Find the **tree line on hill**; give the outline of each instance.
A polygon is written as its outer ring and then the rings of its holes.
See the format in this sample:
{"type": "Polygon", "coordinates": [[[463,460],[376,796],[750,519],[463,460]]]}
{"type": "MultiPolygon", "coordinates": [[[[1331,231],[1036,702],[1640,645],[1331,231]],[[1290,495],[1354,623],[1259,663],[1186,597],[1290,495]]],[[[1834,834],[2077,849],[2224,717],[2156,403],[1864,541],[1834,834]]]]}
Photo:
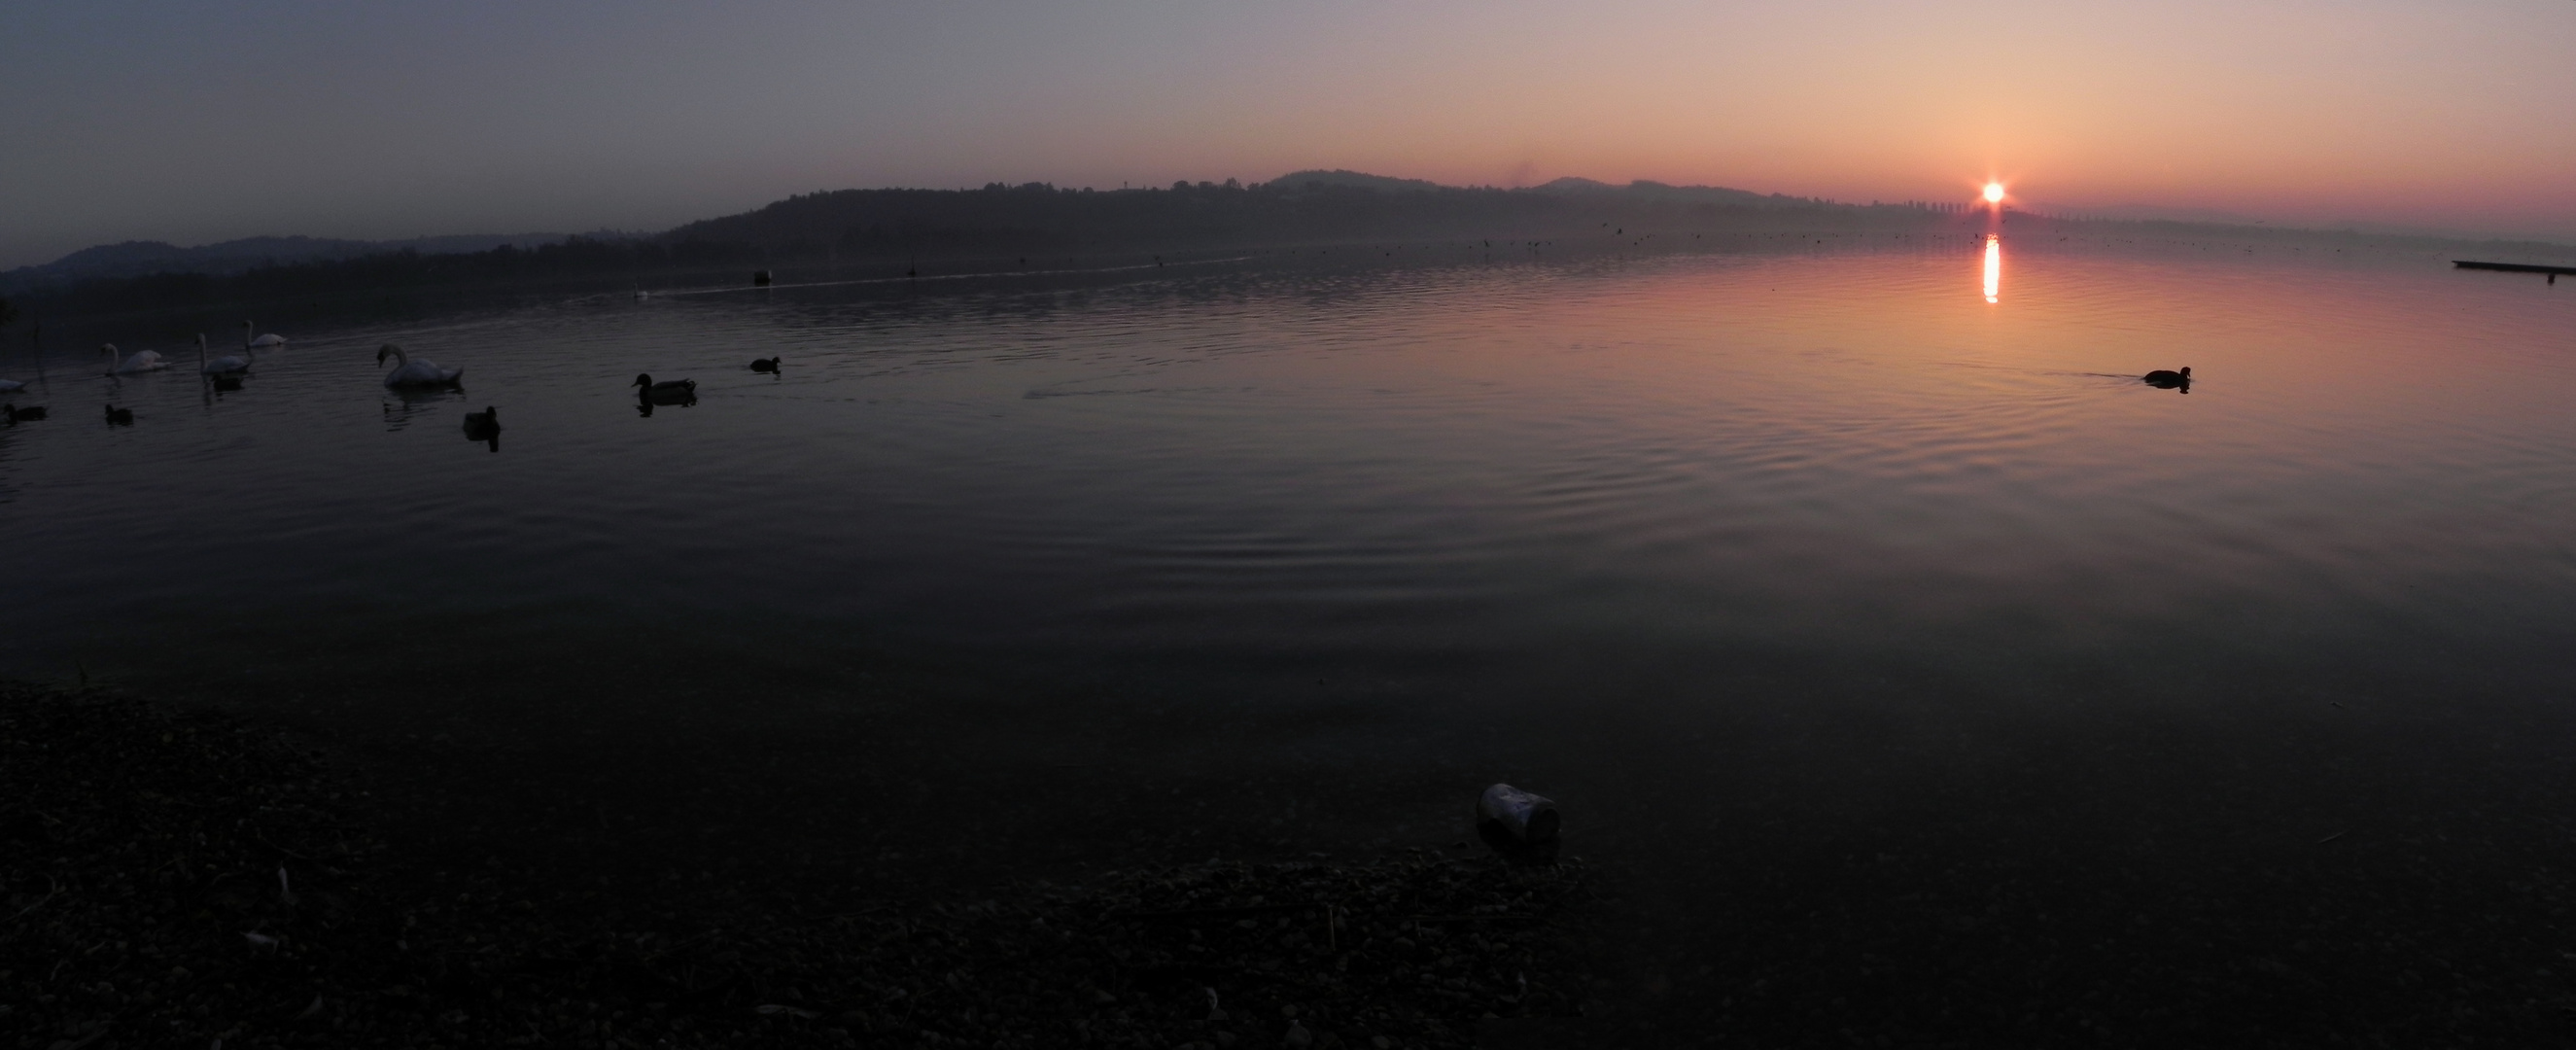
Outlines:
{"type": "Polygon", "coordinates": [[[1109,265],[1166,253],[1426,239],[1515,240],[1640,237],[1651,231],[1785,229],[1835,232],[1937,225],[1954,219],[1917,206],[1862,206],[1718,188],[1636,183],[1621,188],[1574,178],[1528,189],[1460,188],[1346,172],[1302,172],[1259,185],[1183,181],[1165,188],[1098,190],[1029,183],[960,190],[890,189],[828,191],[796,196],[741,214],[694,222],[648,238],[573,237],[529,247],[509,243],[481,251],[442,253],[404,250],[259,266],[228,273],[169,272],[123,277],[45,281],[20,274],[12,293],[47,312],[82,313],[432,287],[603,282],[684,273],[713,273],[819,263],[898,273],[962,272],[1034,257],[1055,265],[1109,265]]]}

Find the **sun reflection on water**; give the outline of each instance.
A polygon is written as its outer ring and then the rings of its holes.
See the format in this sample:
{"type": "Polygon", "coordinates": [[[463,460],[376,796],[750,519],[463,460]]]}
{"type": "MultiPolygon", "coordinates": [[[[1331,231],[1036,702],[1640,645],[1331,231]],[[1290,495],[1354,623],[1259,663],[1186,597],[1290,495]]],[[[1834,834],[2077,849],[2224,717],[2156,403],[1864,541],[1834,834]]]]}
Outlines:
{"type": "Polygon", "coordinates": [[[1982,285],[1985,299],[1989,304],[1998,302],[2000,282],[2000,257],[1999,236],[1989,235],[1985,245],[1982,268],[1982,285]]]}

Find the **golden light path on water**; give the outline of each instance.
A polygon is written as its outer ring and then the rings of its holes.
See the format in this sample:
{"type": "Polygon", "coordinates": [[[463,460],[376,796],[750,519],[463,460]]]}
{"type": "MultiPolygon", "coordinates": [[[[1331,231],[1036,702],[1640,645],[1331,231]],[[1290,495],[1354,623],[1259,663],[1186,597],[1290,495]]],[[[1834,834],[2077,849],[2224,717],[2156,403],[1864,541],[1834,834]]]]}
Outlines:
{"type": "Polygon", "coordinates": [[[1982,275],[1983,294],[1987,303],[1998,303],[2000,280],[2000,257],[1999,236],[1989,235],[1984,249],[1982,275]]]}

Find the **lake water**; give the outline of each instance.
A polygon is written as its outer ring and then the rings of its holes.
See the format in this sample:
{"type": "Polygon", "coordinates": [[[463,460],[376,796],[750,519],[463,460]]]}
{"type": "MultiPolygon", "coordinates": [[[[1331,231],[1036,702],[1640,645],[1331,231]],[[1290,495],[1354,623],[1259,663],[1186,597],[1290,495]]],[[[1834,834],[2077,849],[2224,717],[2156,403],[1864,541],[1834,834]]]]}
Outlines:
{"type": "MultiPolygon", "coordinates": [[[[651,879],[748,864],[902,890],[1156,859],[1336,854],[1457,841],[1478,788],[1505,779],[1562,800],[1571,843],[1618,889],[1602,936],[1617,998],[1666,1010],[1682,1030],[1796,1041],[2021,1030],[2056,1043],[2110,1032],[2425,1033],[2550,1024],[2576,996],[2576,956],[2561,958],[2576,783],[2576,291],[2394,251],[2004,239],[1991,301],[1982,242],[1942,238],[1720,254],[1532,260],[1450,248],[1348,269],[1273,258],[1111,274],[609,295],[296,328],[237,391],[206,391],[179,335],[237,333],[237,317],[78,327],[57,341],[161,350],[183,368],[109,380],[100,355],[52,349],[30,394],[54,418],[0,430],[0,672],[65,680],[77,673],[284,720],[375,766],[403,819],[466,855],[651,879]],[[376,384],[382,342],[466,371],[463,394],[395,397],[376,384]],[[698,381],[697,403],[638,412],[636,373],[698,381]],[[463,413],[494,405],[504,426],[495,451],[459,432],[463,413]],[[2152,388],[2138,374],[2187,365],[2188,390],[2152,388]]],[[[13,347],[0,375],[36,381],[39,362],[13,347]]]]}

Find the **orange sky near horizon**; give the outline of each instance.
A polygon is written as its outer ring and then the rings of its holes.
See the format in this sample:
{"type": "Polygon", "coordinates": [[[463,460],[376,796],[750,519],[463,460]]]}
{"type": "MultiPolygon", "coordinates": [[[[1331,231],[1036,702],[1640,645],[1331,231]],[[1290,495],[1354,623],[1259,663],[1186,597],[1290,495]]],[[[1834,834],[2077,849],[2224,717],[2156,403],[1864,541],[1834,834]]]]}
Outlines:
{"type": "Polygon", "coordinates": [[[2576,3],[2560,0],[2453,3],[2165,0],[2122,4],[1840,2],[1796,5],[1635,0],[1578,6],[1510,0],[1281,0],[1261,5],[1145,2],[910,5],[783,0],[711,7],[647,2],[356,7],[301,0],[229,4],[147,0],[29,11],[0,43],[0,86],[17,104],[0,111],[0,267],[129,237],[193,243],[265,233],[382,238],[463,232],[660,228],[822,188],[1036,181],[1109,187],[1345,168],[1459,184],[1522,185],[1564,176],[1714,185],[1844,200],[1967,199],[1994,176],[2026,207],[2073,209],[2136,205],[2224,211],[2283,223],[2369,222],[2576,241],[2576,3]]]}

